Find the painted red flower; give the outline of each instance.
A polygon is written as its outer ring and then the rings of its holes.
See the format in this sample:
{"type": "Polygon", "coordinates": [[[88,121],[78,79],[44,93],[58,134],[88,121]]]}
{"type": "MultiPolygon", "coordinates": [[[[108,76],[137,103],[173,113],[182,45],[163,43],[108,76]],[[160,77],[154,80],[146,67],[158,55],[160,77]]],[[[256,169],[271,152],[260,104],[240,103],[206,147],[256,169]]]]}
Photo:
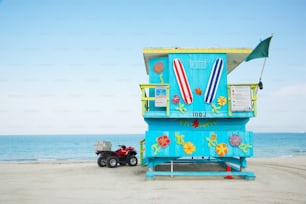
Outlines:
{"type": "Polygon", "coordinates": [[[201,96],[202,94],[202,90],[200,88],[196,88],[195,91],[197,95],[201,96]]]}
{"type": "Polygon", "coordinates": [[[157,139],[158,143],[161,147],[166,147],[170,144],[170,140],[168,136],[164,135],[164,136],[157,137],[159,138],[157,139]]]}
{"type": "Polygon", "coordinates": [[[164,70],[164,66],[163,62],[156,62],[158,63],[154,64],[154,71],[159,74],[164,70]]]}
{"type": "Polygon", "coordinates": [[[193,125],[191,125],[195,128],[197,128],[199,125],[199,121],[198,120],[194,120],[193,125]]]}

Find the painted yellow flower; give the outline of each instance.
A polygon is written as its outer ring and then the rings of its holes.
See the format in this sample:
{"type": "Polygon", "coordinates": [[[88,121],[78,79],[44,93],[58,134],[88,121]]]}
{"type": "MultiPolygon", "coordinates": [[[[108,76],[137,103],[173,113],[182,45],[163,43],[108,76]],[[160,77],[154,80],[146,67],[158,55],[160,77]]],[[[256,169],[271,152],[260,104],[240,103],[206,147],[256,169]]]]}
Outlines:
{"type": "Polygon", "coordinates": [[[228,153],[228,149],[226,144],[224,143],[220,143],[222,144],[218,144],[216,147],[216,153],[221,156],[223,156],[227,154],[228,153]]]}
{"type": "Polygon", "coordinates": [[[188,154],[192,154],[196,149],[196,147],[192,144],[194,143],[188,142],[187,142],[183,144],[183,148],[185,153],[188,154]]]}
{"type": "Polygon", "coordinates": [[[223,106],[227,103],[227,99],[223,96],[220,96],[217,101],[217,102],[219,106],[223,106]]]}

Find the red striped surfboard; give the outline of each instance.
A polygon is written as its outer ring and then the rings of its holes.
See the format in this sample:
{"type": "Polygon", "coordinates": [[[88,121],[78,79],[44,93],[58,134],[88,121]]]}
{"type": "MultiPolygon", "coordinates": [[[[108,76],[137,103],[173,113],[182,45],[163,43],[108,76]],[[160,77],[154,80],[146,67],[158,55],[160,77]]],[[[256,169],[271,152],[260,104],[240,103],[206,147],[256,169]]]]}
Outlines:
{"type": "Polygon", "coordinates": [[[174,59],[173,63],[174,71],[178,84],[181,94],[182,97],[186,104],[191,104],[193,100],[192,91],[191,91],[187,76],[185,72],[184,68],[180,60],[178,59],[174,59]]]}

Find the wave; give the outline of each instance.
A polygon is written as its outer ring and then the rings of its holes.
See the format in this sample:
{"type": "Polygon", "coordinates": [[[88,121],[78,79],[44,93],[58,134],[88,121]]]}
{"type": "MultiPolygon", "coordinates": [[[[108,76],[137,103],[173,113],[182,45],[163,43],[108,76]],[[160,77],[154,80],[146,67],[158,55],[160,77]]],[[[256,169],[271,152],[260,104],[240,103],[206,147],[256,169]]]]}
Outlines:
{"type": "Polygon", "coordinates": [[[305,153],[306,155],[306,149],[294,149],[290,151],[293,151],[291,152],[298,153],[305,153]]]}
{"type": "Polygon", "coordinates": [[[1,158],[0,163],[8,163],[13,162],[16,163],[14,162],[21,163],[25,163],[36,162],[39,160],[35,159],[2,159],[1,158]]]}
{"type": "Polygon", "coordinates": [[[11,163],[36,163],[51,162],[55,162],[72,161],[93,161],[96,159],[90,158],[48,158],[26,159],[17,159],[13,158],[15,159],[0,159],[0,164],[11,163]]]}
{"type": "MultiPolygon", "coordinates": [[[[111,141],[115,149],[118,144],[127,144],[135,147],[139,154],[139,142],[145,136],[140,134],[138,135],[95,135],[87,136],[71,135],[67,136],[63,135],[45,136],[0,136],[0,163],[24,163],[73,161],[93,161],[97,159],[94,149],[94,142],[102,140],[111,141]]],[[[269,157],[296,156],[306,155],[306,135],[298,133],[254,133],[254,158],[269,157]]]]}

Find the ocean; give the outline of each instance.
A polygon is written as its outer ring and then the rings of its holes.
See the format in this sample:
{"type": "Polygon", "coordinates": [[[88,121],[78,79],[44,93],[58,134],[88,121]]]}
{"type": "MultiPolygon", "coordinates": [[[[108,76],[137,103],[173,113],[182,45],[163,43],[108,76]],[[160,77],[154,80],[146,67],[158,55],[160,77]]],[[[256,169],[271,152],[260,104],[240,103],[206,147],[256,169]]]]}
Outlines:
{"type": "MultiPolygon", "coordinates": [[[[128,134],[126,135],[0,135],[0,163],[21,162],[19,163],[30,162],[65,161],[96,161],[98,156],[95,154],[94,147],[94,143],[97,141],[112,141],[113,149],[117,149],[117,145],[124,144],[128,146],[134,146],[139,153],[139,142],[144,138],[144,134],[128,134]]],[[[306,133],[254,133],[254,158],[267,157],[289,157],[293,156],[306,155],[306,133]]]]}

